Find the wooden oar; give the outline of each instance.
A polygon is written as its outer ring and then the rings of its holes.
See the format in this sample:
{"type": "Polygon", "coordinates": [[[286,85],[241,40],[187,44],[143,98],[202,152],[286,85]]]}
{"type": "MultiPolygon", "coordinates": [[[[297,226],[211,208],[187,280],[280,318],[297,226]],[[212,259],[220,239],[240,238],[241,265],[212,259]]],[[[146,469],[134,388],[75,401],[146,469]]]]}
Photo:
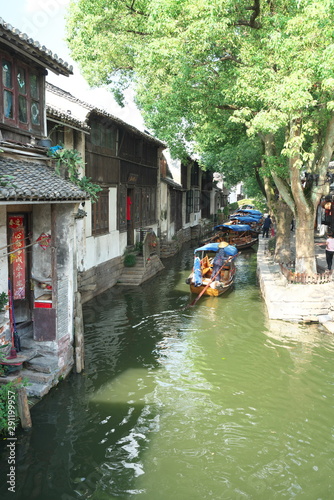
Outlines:
{"type": "Polygon", "coordinates": [[[189,307],[194,306],[204,293],[210,285],[215,279],[216,277],[220,272],[223,267],[234,258],[238,256],[236,255],[239,255],[240,251],[239,253],[233,256],[230,256],[223,264],[219,269],[215,275],[211,278],[209,282],[200,293],[187,307],[189,307]]]}

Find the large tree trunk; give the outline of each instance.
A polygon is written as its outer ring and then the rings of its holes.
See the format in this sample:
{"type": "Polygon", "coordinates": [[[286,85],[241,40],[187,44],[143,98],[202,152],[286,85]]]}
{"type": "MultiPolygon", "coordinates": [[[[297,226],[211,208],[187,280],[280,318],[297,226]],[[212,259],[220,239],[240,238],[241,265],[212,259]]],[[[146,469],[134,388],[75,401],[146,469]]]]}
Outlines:
{"type": "Polygon", "coordinates": [[[307,213],[301,213],[298,211],[296,215],[296,255],[295,268],[296,272],[311,274],[316,272],[315,250],[314,241],[314,211],[310,209],[307,213]]]}
{"type": "Polygon", "coordinates": [[[290,127],[290,142],[293,153],[289,160],[291,189],[295,207],[296,233],[296,251],[295,268],[296,272],[301,273],[312,274],[316,272],[316,267],[314,241],[314,230],[315,210],[314,206],[310,200],[306,198],[304,190],[300,179],[301,175],[300,171],[301,163],[300,144],[299,140],[301,133],[301,119],[292,120],[290,127]]]}
{"type": "MultiPolygon", "coordinates": [[[[291,222],[293,214],[290,208],[281,197],[277,199],[277,191],[276,194],[273,185],[273,179],[275,182],[275,177],[271,178],[265,176],[263,180],[264,188],[266,195],[267,202],[270,212],[275,216],[276,226],[276,237],[275,254],[274,258],[276,262],[283,263],[287,263],[291,261],[291,253],[290,236],[291,222]]],[[[274,136],[271,134],[267,134],[262,136],[262,140],[264,149],[264,154],[269,157],[275,155],[275,149],[274,136]]],[[[280,187],[275,184],[278,191],[280,187]]]]}
{"type": "Polygon", "coordinates": [[[291,261],[291,224],[293,215],[290,209],[286,203],[282,200],[278,200],[274,205],[273,211],[274,211],[276,220],[276,239],[275,252],[274,261],[281,263],[287,263],[291,261]],[[276,216],[277,212],[278,216],[276,216]]]}

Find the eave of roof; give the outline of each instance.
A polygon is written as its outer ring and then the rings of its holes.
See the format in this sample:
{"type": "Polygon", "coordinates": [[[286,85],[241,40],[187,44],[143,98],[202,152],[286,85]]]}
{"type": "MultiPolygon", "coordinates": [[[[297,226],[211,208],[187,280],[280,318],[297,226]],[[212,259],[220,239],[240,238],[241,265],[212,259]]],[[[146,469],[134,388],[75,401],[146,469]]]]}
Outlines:
{"type": "Polygon", "coordinates": [[[88,194],[70,181],[64,179],[56,174],[54,169],[41,163],[17,160],[9,157],[0,157],[0,178],[5,185],[0,186],[0,203],[6,201],[12,201],[30,203],[39,202],[75,202],[89,199],[88,194]]]}
{"type": "Polygon", "coordinates": [[[179,184],[172,179],[167,177],[161,177],[161,182],[163,182],[167,184],[175,189],[182,190],[184,190],[182,186],[182,185],[179,184]]]}
{"type": "Polygon", "coordinates": [[[73,73],[73,67],[44,46],[37,41],[31,38],[25,33],[20,32],[20,31],[0,18],[0,32],[1,42],[13,48],[27,57],[34,61],[39,65],[48,69],[58,75],[68,76],[73,73]]]}
{"type": "Polygon", "coordinates": [[[47,103],[46,108],[47,118],[53,119],[58,122],[64,123],[75,128],[87,133],[91,132],[90,131],[90,127],[88,125],[73,117],[68,113],[48,104],[47,103]]]}
{"type": "Polygon", "coordinates": [[[68,92],[61,89],[46,81],[46,88],[47,90],[56,94],[71,101],[81,105],[87,109],[87,122],[91,116],[95,114],[96,116],[105,118],[116,123],[137,135],[139,135],[163,148],[168,147],[165,143],[147,133],[141,131],[135,127],[125,122],[119,118],[107,112],[79,99],[78,99],[68,92]]]}

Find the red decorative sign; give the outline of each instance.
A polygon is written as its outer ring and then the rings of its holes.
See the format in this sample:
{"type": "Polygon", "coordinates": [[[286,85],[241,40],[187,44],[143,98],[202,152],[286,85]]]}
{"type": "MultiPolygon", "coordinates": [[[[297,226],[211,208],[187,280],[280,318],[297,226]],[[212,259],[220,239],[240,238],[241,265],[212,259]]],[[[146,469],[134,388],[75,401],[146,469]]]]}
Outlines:
{"type": "Polygon", "coordinates": [[[51,234],[41,233],[42,234],[38,237],[36,241],[39,242],[39,246],[44,250],[51,245],[51,234]]]}
{"type": "Polygon", "coordinates": [[[11,246],[10,249],[11,252],[16,251],[11,254],[12,260],[13,277],[12,282],[12,291],[14,300],[25,299],[26,266],[25,244],[24,225],[24,216],[9,216],[9,226],[11,234],[10,239],[11,246]]]}

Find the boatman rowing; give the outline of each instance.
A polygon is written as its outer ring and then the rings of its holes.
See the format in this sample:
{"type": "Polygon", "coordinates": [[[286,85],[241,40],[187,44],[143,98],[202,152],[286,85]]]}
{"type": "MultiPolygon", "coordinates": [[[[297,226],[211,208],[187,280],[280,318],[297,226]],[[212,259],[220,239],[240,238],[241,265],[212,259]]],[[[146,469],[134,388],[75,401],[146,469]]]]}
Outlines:
{"type": "Polygon", "coordinates": [[[220,272],[218,272],[228,258],[228,256],[225,252],[224,249],[228,246],[227,242],[224,241],[219,243],[218,247],[219,249],[214,258],[213,263],[213,267],[212,276],[215,276],[215,281],[220,281],[220,272]]]}

